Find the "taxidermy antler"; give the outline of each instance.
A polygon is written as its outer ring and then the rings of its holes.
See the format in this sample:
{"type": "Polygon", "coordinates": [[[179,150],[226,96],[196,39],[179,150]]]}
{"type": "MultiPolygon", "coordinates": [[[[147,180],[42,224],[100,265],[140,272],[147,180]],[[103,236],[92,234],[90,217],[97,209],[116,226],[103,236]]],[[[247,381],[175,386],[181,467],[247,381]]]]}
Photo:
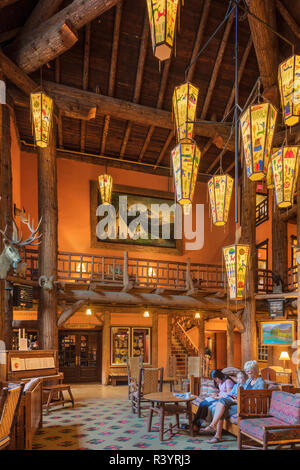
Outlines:
{"type": "Polygon", "coordinates": [[[37,235],[42,219],[41,218],[36,228],[34,228],[34,220],[31,221],[29,214],[27,220],[21,217],[21,221],[29,228],[31,235],[24,241],[21,232],[21,236],[18,229],[14,220],[13,219],[13,223],[14,233],[12,239],[7,235],[7,225],[4,231],[0,230],[0,232],[3,236],[4,248],[0,256],[0,279],[6,279],[9,270],[12,265],[16,265],[22,262],[19,253],[19,248],[30,245],[35,246],[39,245],[41,242],[39,240],[42,235],[37,235]]]}

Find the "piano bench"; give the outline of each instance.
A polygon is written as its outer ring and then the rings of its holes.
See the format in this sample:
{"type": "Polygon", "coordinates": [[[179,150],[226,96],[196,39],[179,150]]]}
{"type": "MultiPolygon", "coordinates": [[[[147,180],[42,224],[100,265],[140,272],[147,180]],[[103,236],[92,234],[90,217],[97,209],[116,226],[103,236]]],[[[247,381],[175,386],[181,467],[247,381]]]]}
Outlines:
{"type": "Polygon", "coordinates": [[[65,403],[67,403],[71,402],[74,409],[74,399],[71,390],[71,386],[66,384],[54,384],[56,385],[45,386],[43,387],[43,391],[49,393],[47,403],[42,407],[46,409],[48,415],[49,413],[49,408],[52,406],[56,406],[61,404],[64,406],[65,403]],[[67,391],[69,395],[70,399],[66,400],[63,394],[63,391],[67,391]],[[55,400],[54,396],[58,393],[59,398],[55,400]]]}
{"type": "Polygon", "coordinates": [[[110,374],[111,382],[112,386],[116,386],[118,381],[123,382],[128,382],[128,376],[127,372],[126,374],[121,373],[118,373],[114,374],[110,374]]]}

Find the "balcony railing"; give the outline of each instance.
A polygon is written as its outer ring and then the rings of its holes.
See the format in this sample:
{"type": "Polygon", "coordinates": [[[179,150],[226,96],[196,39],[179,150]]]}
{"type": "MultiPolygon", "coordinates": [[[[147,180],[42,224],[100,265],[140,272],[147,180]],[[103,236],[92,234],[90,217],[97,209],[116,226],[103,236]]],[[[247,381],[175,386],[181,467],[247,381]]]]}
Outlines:
{"type": "MultiPolygon", "coordinates": [[[[193,287],[201,289],[223,290],[226,286],[224,282],[225,274],[221,265],[189,263],[168,261],[154,261],[150,259],[141,259],[124,256],[111,256],[63,252],[58,252],[58,270],[57,275],[58,281],[74,283],[76,282],[83,283],[95,282],[105,285],[122,285],[124,281],[124,269],[126,272],[128,281],[136,287],[159,288],[171,288],[185,290],[190,287],[189,277],[192,281],[193,287]]],[[[37,250],[27,248],[25,252],[25,260],[27,264],[27,278],[38,281],[38,254],[37,250]]],[[[272,272],[267,270],[258,270],[258,292],[272,292],[272,272]]]]}
{"type": "Polygon", "coordinates": [[[287,272],[287,290],[289,291],[293,291],[297,290],[298,286],[297,278],[297,274],[298,270],[297,265],[290,267],[287,272]]]}

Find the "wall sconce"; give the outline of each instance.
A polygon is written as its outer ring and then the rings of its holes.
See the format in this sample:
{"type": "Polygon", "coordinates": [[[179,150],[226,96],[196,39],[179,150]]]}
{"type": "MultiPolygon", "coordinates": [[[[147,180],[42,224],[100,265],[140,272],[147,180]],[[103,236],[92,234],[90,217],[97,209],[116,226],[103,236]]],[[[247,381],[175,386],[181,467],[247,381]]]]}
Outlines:
{"type": "Polygon", "coordinates": [[[149,318],[150,316],[150,315],[149,311],[145,311],[143,315],[145,318],[149,318]]]}
{"type": "Polygon", "coordinates": [[[200,319],[201,317],[200,313],[198,311],[196,314],[195,312],[195,317],[194,318],[196,319],[200,319]]]}
{"type": "Polygon", "coordinates": [[[86,310],[86,314],[87,316],[91,316],[92,315],[92,311],[90,307],[89,306],[86,310]]]}

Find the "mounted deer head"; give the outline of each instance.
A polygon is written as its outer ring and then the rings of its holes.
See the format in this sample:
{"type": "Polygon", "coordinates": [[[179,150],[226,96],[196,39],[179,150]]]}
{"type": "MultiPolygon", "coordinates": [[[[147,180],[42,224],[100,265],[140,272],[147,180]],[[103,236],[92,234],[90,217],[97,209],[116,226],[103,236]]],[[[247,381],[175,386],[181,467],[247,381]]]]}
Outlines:
{"type": "Polygon", "coordinates": [[[38,241],[42,234],[37,235],[41,222],[41,218],[36,228],[34,228],[34,221],[31,222],[29,215],[27,219],[21,218],[21,221],[30,229],[31,235],[27,239],[23,241],[22,234],[20,236],[17,226],[13,220],[14,234],[12,239],[9,238],[7,234],[7,225],[4,231],[0,230],[0,232],[3,236],[4,248],[0,256],[0,279],[6,279],[9,270],[11,266],[19,264],[21,260],[19,252],[19,248],[30,245],[35,246],[39,245],[42,242],[38,241]]]}

